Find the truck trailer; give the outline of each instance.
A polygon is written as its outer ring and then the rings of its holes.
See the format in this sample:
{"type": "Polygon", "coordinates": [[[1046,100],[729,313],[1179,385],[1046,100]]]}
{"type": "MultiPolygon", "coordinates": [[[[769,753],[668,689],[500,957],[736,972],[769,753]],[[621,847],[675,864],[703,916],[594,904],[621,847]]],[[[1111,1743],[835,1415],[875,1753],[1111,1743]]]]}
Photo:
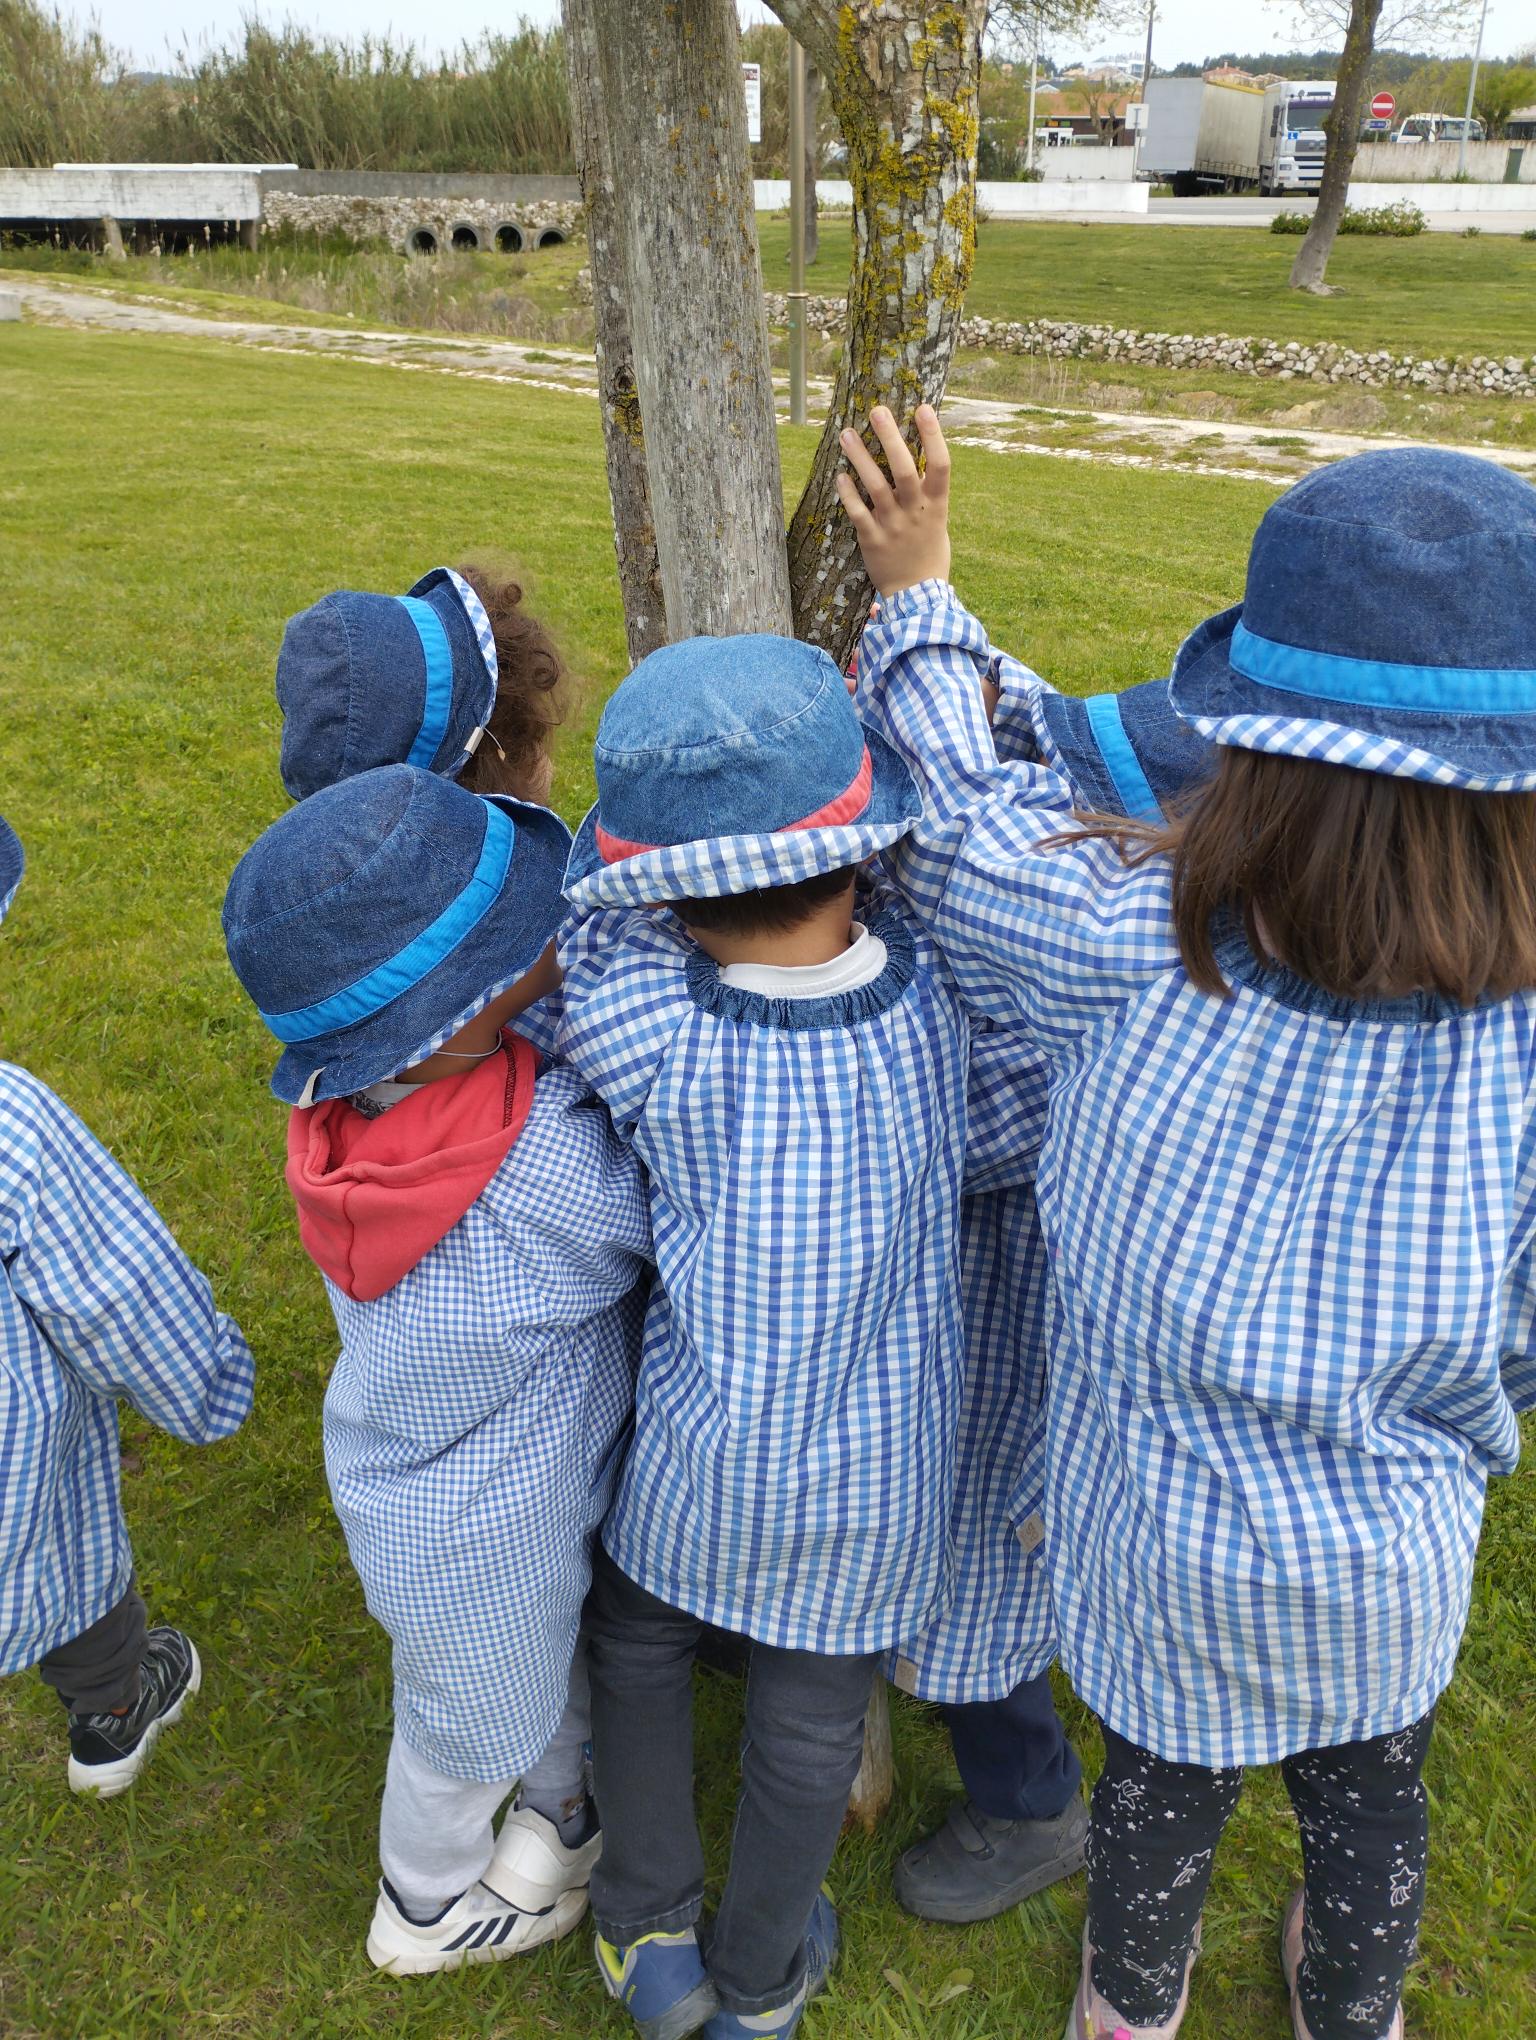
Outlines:
{"type": "Polygon", "coordinates": [[[1141,142],[1140,167],[1143,175],[1171,184],[1176,195],[1189,196],[1216,189],[1237,190],[1258,183],[1260,172],[1259,148],[1267,101],[1262,88],[1183,77],[1151,78],[1146,89],[1146,128],[1141,142]]]}

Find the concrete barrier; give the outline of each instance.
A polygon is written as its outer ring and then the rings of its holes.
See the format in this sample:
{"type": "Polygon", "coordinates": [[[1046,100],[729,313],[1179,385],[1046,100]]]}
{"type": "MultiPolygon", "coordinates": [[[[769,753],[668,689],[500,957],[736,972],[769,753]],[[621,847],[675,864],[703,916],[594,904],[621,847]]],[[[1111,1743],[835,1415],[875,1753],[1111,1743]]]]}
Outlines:
{"type": "Polygon", "coordinates": [[[19,321],[22,316],[22,305],[20,297],[8,292],[0,292],[0,322],[10,322],[19,321]]]}
{"type": "Polygon", "coordinates": [[[1134,180],[1136,152],[1132,147],[1101,144],[1061,147],[1042,146],[1037,150],[1036,163],[1046,183],[1100,181],[1130,184],[1134,180]]]}
{"type": "Polygon", "coordinates": [[[48,169],[0,169],[0,219],[79,221],[104,218],[232,223],[261,218],[261,170],[258,166],[61,164],[48,169]]]}
{"type": "MultiPolygon", "coordinates": [[[[1001,180],[978,182],[978,203],[994,217],[1017,217],[1066,212],[1144,214],[1149,210],[1151,186],[1145,183],[1073,182],[1026,182],[1001,180]]],[[[755,181],[755,203],[759,211],[782,211],[789,203],[789,181],[760,179],[755,181]]],[[[818,201],[822,206],[848,208],[852,205],[852,186],[844,180],[817,180],[818,201]]],[[[1131,151],[1106,150],[1104,154],[1130,155],[1131,151]]],[[[1061,151],[1065,154],[1089,153],[1085,151],[1061,151]]]]}
{"type": "MultiPolygon", "coordinates": [[[[1456,140],[1404,145],[1384,143],[1362,145],[1353,168],[1360,181],[1372,183],[1426,183],[1452,180],[1461,172],[1460,144],[1456,140]]],[[[1475,182],[1499,184],[1509,177],[1511,151],[1521,152],[1516,166],[1517,182],[1536,185],[1536,145],[1498,141],[1467,144],[1465,172],[1475,182]]]]}
{"type": "Polygon", "coordinates": [[[1529,213],[1536,215],[1536,189],[1525,183],[1507,185],[1438,183],[1350,182],[1348,204],[1359,209],[1408,201],[1425,213],[1484,214],[1529,213]]]}

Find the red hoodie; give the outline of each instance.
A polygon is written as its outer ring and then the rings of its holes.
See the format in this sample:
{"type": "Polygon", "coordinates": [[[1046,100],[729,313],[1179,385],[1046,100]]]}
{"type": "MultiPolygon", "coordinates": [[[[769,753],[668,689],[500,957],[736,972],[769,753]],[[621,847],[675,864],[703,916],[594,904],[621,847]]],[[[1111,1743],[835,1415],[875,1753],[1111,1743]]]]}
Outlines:
{"type": "Polygon", "coordinates": [[[503,1033],[501,1051],[462,1075],[427,1083],[377,1118],[370,1119],[342,1098],[294,1110],[289,1121],[286,1179],[298,1207],[300,1238],[313,1261],[352,1299],[373,1300],[394,1286],[454,1227],[481,1194],[516,1141],[532,1107],[539,1057],[519,1035],[503,1033]]]}

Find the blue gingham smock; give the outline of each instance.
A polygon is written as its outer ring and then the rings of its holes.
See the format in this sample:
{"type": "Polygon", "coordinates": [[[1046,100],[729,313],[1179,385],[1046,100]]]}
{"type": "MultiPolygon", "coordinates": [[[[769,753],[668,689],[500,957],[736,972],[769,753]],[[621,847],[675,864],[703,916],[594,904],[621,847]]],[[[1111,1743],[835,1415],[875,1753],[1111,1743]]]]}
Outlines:
{"type": "Polygon", "coordinates": [[[998,765],[973,672],[985,636],[944,585],[928,583],[895,600],[865,640],[873,711],[924,777],[933,811],[891,860],[974,1008],[1024,1027],[1049,1057],[1050,1106],[1036,1186],[1061,1304],[1049,1403],[1046,1546],[1066,1665],[1081,1695],[1116,1731],[1170,1759],[1223,1767],[1389,1732],[1419,1719],[1449,1681],[1467,1610],[1486,1476],[1514,1468],[1519,1436],[1509,1388],[1530,1378],[1529,1258],[1536,1225],[1536,996],[1465,1011],[1428,997],[1350,1005],[1253,956],[1236,933],[1219,950],[1234,996],[1218,1000],[1190,986],[1173,940],[1166,864],[1127,869],[1103,842],[1040,852],[1071,810],[1071,787],[1047,768],[998,765]]]}
{"type": "Polygon", "coordinates": [[[237,1325],[216,1310],[208,1283],[186,1258],[140,1189],[61,1101],[27,1071],[0,1063],[0,1593],[0,1672],[23,1670],[88,1629],[124,1596],[133,1570],[119,1496],[118,1399],[129,1401],[150,1423],[189,1443],[205,1443],[234,1433],[249,1412],[253,1388],[253,1360],[237,1325]]]}
{"type": "Polygon", "coordinates": [[[396,1727],[410,1747],[444,1774],[488,1782],[519,1777],[542,1753],[561,1719],[589,1568],[590,1540],[608,1507],[631,1412],[650,1234],[641,1172],[585,1084],[558,1065],[540,1073],[528,1119],[491,1181],[463,1217],[390,1291],[360,1302],[326,1280],[343,1346],[324,1402],[324,1450],[332,1497],[371,1612],[393,1639],[396,1727]]]}
{"type": "MultiPolygon", "coordinates": [[[[1022,1030],[977,1022],[972,1039],[965,1196],[960,1225],[960,1290],[966,1351],[955,1500],[956,1579],[952,1602],[935,1623],[892,1653],[891,1677],[901,1689],[929,1701],[961,1705],[999,1700],[1049,1669],[1059,1651],[1044,1550],[1047,1361],[1053,1303],[1048,1253],[1038,1219],[1032,1177],[1047,1114],[1046,1059],[1022,1030]]],[[[1042,706],[1049,684],[1015,660],[994,656],[989,674],[1002,688],[991,731],[1000,757],[1061,764],[1042,706]]]]}
{"type": "Polygon", "coordinates": [[[603,1540],[619,1567],[666,1603],[773,1646],[843,1656],[883,1649],[924,1624],[949,1593],[955,1441],[963,1355],[955,1285],[955,1243],[966,1121],[967,1025],[953,990],[901,915],[888,901],[859,911],[888,949],[887,969],[869,985],[819,1001],[777,1001],[722,984],[717,967],[670,913],[600,910],[565,933],[562,1050],[603,1096],[649,1171],[658,1281],[652,1296],[638,1386],[635,1438],[603,1540]]]}

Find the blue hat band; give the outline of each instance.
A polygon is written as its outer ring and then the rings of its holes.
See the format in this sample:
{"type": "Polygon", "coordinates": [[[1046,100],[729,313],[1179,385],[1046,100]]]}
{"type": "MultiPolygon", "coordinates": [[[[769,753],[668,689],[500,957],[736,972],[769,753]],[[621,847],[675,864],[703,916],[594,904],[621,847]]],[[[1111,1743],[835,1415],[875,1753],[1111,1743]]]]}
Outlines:
{"type": "Polygon", "coordinates": [[[1247,678],[1284,692],[1350,705],[1471,714],[1536,714],[1536,669],[1443,667],[1365,660],[1282,644],[1251,632],[1240,621],[1233,632],[1228,657],[1233,669],[1247,678]]]}
{"type": "Polygon", "coordinates": [[[500,808],[485,802],[486,830],[476,869],[463,889],[442,913],[404,948],[342,992],[304,1008],[281,1014],[262,1012],[262,1019],[276,1038],[290,1045],[336,1033],[371,1018],[427,978],[486,916],[501,894],[511,862],[517,831],[512,819],[500,808]]]}
{"type": "Polygon", "coordinates": [[[1086,697],[1085,705],[1089,721],[1105,765],[1119,795],[1123,811],[1128,817],[1152,823],[1163,823],[1165,817],[1124,726],[1118,698],[1112,692],[1086,697]]]}
{"type": "Polygon", "coordinates": [[[424,656],[426,675],[423,720],[404,763],[430,770],[448,727],[453,697],[453,659],[451,645],[443,621],[429,602],[415,597],[396,597],[405,609],[417,633],[424,656]]]}

